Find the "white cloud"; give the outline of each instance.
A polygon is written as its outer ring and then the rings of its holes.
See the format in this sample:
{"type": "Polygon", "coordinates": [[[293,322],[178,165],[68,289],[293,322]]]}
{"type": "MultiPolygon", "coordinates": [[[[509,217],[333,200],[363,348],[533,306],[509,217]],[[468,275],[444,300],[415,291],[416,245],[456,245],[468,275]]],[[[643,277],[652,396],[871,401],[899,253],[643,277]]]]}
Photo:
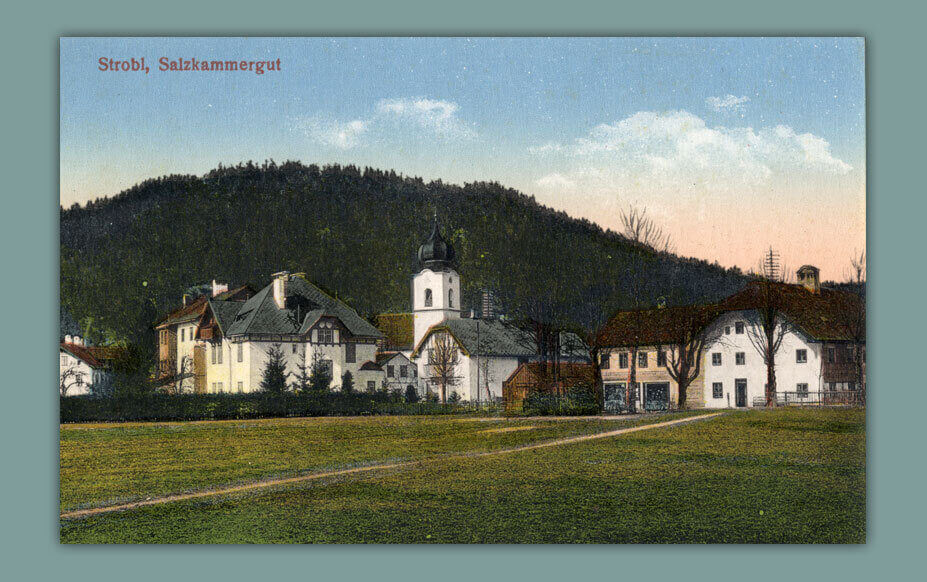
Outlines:
{"type": "Polygon", "coordinates": [[[630,191],[641,187],[674,191],[693,188],[730,191],[747,186],[767,184],[779,178],[786,179],[796,172],[845,175],[853,167],[832,155],[827,140],[809,133],[800,134],[784,125],[756,130],[749,127],[709,127],[703,119],[686,111],[655,112],[641,111],[615,123],[601,124],[591,129],[587,135],[566,144],[549,143],[529,150],[534,154],[558,157],[563,156],[569,168],[555,173],[565,179],[597,188],[607,188],[630,191]]]}
{"type": "Polygon", "coordinates": [[[542,177],[536,181],[536,185],[546,188],[558,190],[574,190],[576,187],[576,182],[559,173],[554,173],[542,177]]]}
{"type": "Polygon", "coordinates": [[[411,131],[445,140],[475,139],[476,133],[463,122],[457,114],[459,107],[455,102],[422,98],[381,99],[371,114],[365,118],[348,121],[340,121],[317,116],[300,119],[294,124],[295,128],[322,145],[345,150],[366,145],[372,140],[387,140],[411,131]]]}
{"type": "Polygon", "coordinates": [[[346,122],[341,122],[334,120],[328,120],[318,117],[310,117],[297,124],[298,128],[304,132],[307,136],[325,146],[347,150],[361,145],[363,136],[368,132],[369,122],[364,120],[354,120],[346,122]]]}
{"type": "Polygon", "coordinates": [[[475,137],[475,132],[464,124],[457,115],[459,106],[453,102],[423,98],[410,99],[406,98],[386,99],[378,101],[376,110],[379,116],[408,121],[421,128],[432,131],[441,136],[451,138],[470,138],[475,137]]]}
{"type": "Polygon", "coordinates": [[[717,112],[721,112],[723,110],[739,110],[743,108],[744,104],[750,100],[749,97],[745,96],[738,97],[732,94],[721,97],[710,97],[706,99],[706,104],[717,112]]]}

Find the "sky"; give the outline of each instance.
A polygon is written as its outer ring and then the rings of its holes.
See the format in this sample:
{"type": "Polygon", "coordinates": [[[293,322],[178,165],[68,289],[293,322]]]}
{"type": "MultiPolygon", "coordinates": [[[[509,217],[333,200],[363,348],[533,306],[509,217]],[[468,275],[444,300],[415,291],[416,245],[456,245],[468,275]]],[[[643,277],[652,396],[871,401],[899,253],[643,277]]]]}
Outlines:
{"type": "Polygon", "coordinates": [[[746,269],[755,268],[767,248],[774,247],[790,269],[813,263],[827,280],[843,279],[851,258],[865,248],[865,99],[864,40],[857,38],[62,38],[60,42],[60,201],[65,206],[115,194],[147,178],[170,174],[202,174],[217,166],[272,159],[369,166],[451,183],[495,181],[533,196],[541,203],[619,231],[622,212],[633,206],[645,210],[672,237],[677,253],[746,269]],[[280,60],[280,71],[160,71],[159,59],[280,60]],[[129,60],[144,58],[149,72],[100,70],[100,59],[129,60]]]}

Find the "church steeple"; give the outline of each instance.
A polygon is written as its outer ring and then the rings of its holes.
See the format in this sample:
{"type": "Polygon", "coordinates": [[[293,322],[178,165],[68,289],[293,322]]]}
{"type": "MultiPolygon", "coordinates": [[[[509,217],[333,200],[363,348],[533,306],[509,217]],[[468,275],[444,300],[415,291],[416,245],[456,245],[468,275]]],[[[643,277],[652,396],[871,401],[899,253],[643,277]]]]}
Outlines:
{"type": "Polygon", "coordinates": [[[433,227],[431,234],[427,240],[419,247],[417,256],[418,270],[429,269],[436,271],[441,271],[455,268],[456,253],[452,245],[442,237],[437,216],[437,211],[435,208],[433,227]]]}

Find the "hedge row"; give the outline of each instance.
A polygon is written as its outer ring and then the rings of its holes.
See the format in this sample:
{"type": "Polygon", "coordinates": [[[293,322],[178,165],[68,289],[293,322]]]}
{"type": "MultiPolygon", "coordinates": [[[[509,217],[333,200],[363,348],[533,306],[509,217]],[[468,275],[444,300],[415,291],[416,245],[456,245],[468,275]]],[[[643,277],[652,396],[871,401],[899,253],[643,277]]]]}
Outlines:
{"type": "Polygon", "coordinates": [[[559,416],[594,415],[600,411],[595,396],[588,391],[582,390],[573,392],[560,396],[537,392],[528,394],[523,402],[523,412],[528,415],[546,416],[553,415],[559,416]]]}
{"type": "Polygon", "coordinates": [[[59,398],[61,423],[94,422],[153,421],[243,419],[279,417],[385,415],[485,414],[498,411],[496,407],[461,404],[442,404],[434,402],[406,403],[385,394],[346,394],[331,392],[315,395],[277,394],[237,394],[173,395],[157,394],[103,398],[76,396],[59,398]]]}

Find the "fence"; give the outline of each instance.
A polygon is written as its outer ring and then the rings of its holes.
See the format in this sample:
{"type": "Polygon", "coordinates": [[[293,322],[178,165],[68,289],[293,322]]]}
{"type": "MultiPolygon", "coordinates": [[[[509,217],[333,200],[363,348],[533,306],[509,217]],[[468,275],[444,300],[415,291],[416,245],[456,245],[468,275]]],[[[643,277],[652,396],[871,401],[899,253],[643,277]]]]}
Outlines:
{"type": "MultiPolygon", "coordinates": [[[[776,392],[776,401],[778,406],[865,406],[865,391],[842,391],[776,392]]],[[[762,407],[766,405],[766,397],[756,397],[753,403],[753,407],[762,407]]]]}

